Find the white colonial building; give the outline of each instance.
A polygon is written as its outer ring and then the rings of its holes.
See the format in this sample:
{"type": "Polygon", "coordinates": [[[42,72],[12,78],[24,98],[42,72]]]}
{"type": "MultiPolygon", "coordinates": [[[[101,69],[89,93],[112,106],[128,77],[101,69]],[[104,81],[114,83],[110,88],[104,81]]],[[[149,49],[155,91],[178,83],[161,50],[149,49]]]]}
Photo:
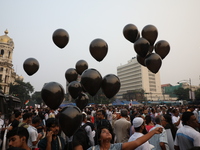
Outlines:
{"type": "Polygon", "coordinates": [[[136,57],[134,57],[130,60],[129,60],[127,64],[123,65],[117,67],[117,74],[119,78],[121,83],[121,87],[120,90],[117,95],[118,98],[122,98],[123,94],[127,93],[128,91],[139,90],[144,90],[146,99],[149,100],[154,100],[154,101],[167,99],[170,96],[168,95],[163,95],[161,88],[160,78],[160,74],[159,72],[155,74],[150,71],[145,67],[139,64],[137,61],[136,57]]]}
{"type": "Polygon", "coordinates": [[[9,87],[10,83],[14,83],[14,81],[18,78],[23,80],[21,76],[19,77],[15,72],[13,68],[12,59],[13,54],[14,44],[13,40],[7,35],[8,33],[7,29],[5,32],[5,35],[1,36],[0,37],[0,86],[3,93],[8,94],[9,94],[9,87]]]}

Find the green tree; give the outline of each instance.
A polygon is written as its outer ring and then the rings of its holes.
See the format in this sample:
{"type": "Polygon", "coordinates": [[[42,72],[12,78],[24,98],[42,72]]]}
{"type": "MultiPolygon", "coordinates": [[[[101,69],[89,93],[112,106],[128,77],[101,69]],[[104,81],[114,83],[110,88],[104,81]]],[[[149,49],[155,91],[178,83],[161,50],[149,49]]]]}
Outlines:
{"type": "Polygon", "coordinates": [[[179,88],[175,90],[174,89],[174,94],[176,94],[178,98],[178,100],[189,100],[189,89],[187,89],[189,88],[185,89],[181,87],[182,88],[179,88]]]}
{"type": "Polygon", "coordinates": [[[145,95],[144,97],[145,91],[142,89],[137,89],[135,90],[130,90],[123,94],[123,99],[125,99],[129,101],[131,100],[144,101],[145,99],[145,95]]]}
{"type": "Polygon", "coordinates": [[[13,85],[11,82],[10,86],[10,90],[9,94],[19,98],[21,101],[23,105],[25,101],[31,98],[31,94],[34,90],[33,86],[28,82],[24,82],[21,80],[15,80],[15,82],[13,85]]]}
{"type": "Polygon", "coordinates": [[[39,91],[35,92],[34,92],[32,96],[32,100],[36,101],[37,104],[39,104],[43,103],[43,101],[41,97],[41,92],[39,91]]]}
{"type": "Polygon", "coordinates": [[[200,88],[195,91],[195,96],[196,100],[199,100],[200,102],[200,88]]]}
{"type": "MultiPolygon", "coordinates": [[[[89,101],[88,103],[103,104],[107,104],[111,103],[116,99],[114,97],[110,99],[108,99],[102,91],[101,89],[94,95],[96,96],[90,96],[87,92],[86,94],[88,95],[89,101]]],[[[75,102],[74,98],[73,100],[72,98],[72,102],[75,102]]]]}
{"type": "Polygon", "coordinates": [[[90,95],[89,97],[92,103],[101,104],[107,104],[111,103],[116,99],[114,97],[110,99],[108,99],[102,91],[101,87],[100,89],[96,94],[96,95],[92,97],[90,95]]]}

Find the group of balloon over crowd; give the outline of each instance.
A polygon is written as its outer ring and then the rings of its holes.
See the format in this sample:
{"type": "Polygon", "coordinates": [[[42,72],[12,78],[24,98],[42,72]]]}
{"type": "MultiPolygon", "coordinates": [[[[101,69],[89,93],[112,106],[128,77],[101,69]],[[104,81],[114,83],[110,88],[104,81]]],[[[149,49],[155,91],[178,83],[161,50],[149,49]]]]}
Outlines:
{"type": "MultiPolygon", "coordinates": [[[[71,137],[81,124],[82,120],[81,110],[87,106],[89,99],[86,92],[93,97],[97,93],[100,88],[107,98],[111,98],[116,95],[119,90],[121,85],[119,79],[116,75],[112,74],[107,75],[102,78],[101,74],[97,70],[92,68],[88,69],[88,63],[84,60],[80,60],[76,62],[75,68],[69,68],[65,73],[65,77],[68,82],[68,91],[71,96],[75,101],[77,106],[68,106],[62,109],[61,114],[59,119],[61,127],[66,136],[71,137]],[[80,74],[80,82],[76,80],[80,74]]],[[[140,37],[140,33],[135,25],[129,24],[124,27],[123,32],[124,37],[129,41],[134,44],[134,49],[137,54],[137,61],[142,65],[146,67],[153,73],[157,73],[162,65],[162,61],[168,54],[170,50],[170,46],[168,42],[164,40],[161,40],[154,44],[157,38],[158,34],[157,28],[152,25],[148,25],[143,28],[141,33],[143,37],[140,37]],[[155,51],[153,54],[153,50],[155,51]]],[[[46,105],[50,108],[54,110],[58,108],[63,101],[64,97],[64,90],[60,83],[54,82],[50,82],[45,84],[41,91],[41,96],[46,105]]],[[[90,44],[89,48],[91,56],[98,61],[102,61],[107,54],[108,50],[108,46],[106,42],[102,39],[97,38],[93,40],[90,44]]],[[[55,45],[62,49],[68,44],[69,40],[69,34],[63,29],[57,29],[52,36],[53,41],[55,45]]],[[[37,72],[39,68],[39,62],[34,58],[28,58],[23,62],[23,67],[26,73],[30,76],[37,72]]]]}

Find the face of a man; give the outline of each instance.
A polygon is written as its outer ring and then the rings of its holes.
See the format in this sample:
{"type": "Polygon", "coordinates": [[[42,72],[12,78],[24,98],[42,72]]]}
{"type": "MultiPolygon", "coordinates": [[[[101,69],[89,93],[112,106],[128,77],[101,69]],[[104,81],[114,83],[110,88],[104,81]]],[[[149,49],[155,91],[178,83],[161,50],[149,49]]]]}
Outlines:
{"type": "Polygon", "coordinates": [[[166,119],[163,117],[161,119],[161,124],[164,128],[167,124],[166,119]]]}
{"type": "Polygon", "coordinates": [[[197,120],[195,116],[193,115],[192,115],[189,120],[188,123],[188,125],[194,128],[197,128],[199,125],[197,120]]]}
{"type": "Polygon", "coordinates": [[[96,116],[98,120],[100,120],[104,118],[103,114],[101,113],[103,112],[97,112],[96,116]]]}
{"type": "Polygon", "coordinates": [[[21,137],[17,135],[14,136],[10,137],[9,140],[9,147],[17,147],[22,148],[23,144],[24,141],[25,143],[24,138],[21,137]]]}
{"type": "Polygon", "coordinates": [[[53,135],[58,135],[59,131],[59,126],[57,125],[52,125],[50,128],[50,129],[53,133],[53,135]]]}

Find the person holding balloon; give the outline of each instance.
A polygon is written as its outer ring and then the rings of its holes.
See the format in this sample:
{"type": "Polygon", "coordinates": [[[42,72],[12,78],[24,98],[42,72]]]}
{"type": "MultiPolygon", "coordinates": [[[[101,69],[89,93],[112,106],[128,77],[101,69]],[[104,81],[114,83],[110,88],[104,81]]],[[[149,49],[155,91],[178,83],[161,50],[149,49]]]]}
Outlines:
{"type": "Polygon", "coordinates": [[[121,150],[125,150],[134,149],[141,145],[151,138],[154,134],[158,134],[162,133],[163,128],[159,127],[156,128],[145,135],[139,138],[134,141],[123,143],[117,143],[111,144],[112,137],[113,133],[112,132],[108,127],[104,126],[102,126],[102,127],[98,129],[96,133],[98,140],[98,145],[93,146],[88,149],[89,150],[121,150]]]}

